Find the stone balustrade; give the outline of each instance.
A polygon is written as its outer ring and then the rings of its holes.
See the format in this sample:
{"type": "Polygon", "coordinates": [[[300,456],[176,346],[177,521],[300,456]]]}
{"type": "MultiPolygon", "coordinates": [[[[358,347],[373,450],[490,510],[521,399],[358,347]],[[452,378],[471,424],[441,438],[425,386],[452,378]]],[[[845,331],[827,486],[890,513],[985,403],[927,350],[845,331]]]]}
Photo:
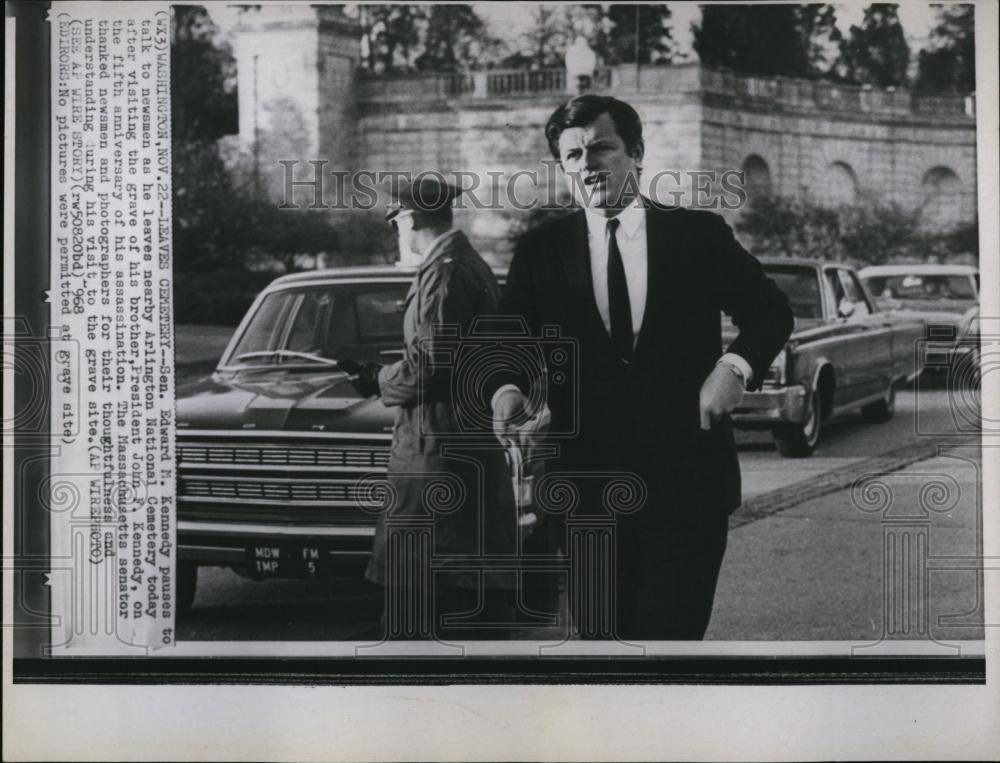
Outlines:
{"type": "MultiPolygon", "coordinates": [[[[503,69],[479,71],[466,73],[423,75],[406,75],[389,78],[364,78],[359,81],[359,101],[366,102],[419,101],[431,97],[454,99],[516,98],[550,94],[562,94],[567,93],[566,70],[562,68],[546,69],[503,69]]],[[[596,72],[592,85],[594,90],[601,91],[609,89],[612,83],[612,69],[603,69],[596,72]]]]}
{"type": "MultiPolygon", "coordinates": [[[[903,89],[883,89],[779,77],[747,76],[724,70],[716,70],[694,64],[672,66],[646,65],[622,65],[598,70],[591,85],[593,92],[647,97],[668,93],[701,94],[708,98],[737,101],[793,112],[841,112],[902,119],[933,117],[975,120],[975,99],[973,95],[919,95],[903,89]]],[[[367,105],[388,105],[393,103],[426,101],[430,99],[457,100],[527,98],[568,93],[565,68],[532,70],[522,69],[361,79],[358,84],[358,100],[367,105]]]]}
{"type": "Polygon", "coordinates": [[[904,89],[885,89],[779,77],[771,78],[739,75],[732,72],[702,68],[701,84],[704,93],[713,96],[765,102],[792,111],[837,111],[895,117],[920,116],[964,117],[975,119],[975,96],[951,95],[928,96],[916,94],[904,89]]]}

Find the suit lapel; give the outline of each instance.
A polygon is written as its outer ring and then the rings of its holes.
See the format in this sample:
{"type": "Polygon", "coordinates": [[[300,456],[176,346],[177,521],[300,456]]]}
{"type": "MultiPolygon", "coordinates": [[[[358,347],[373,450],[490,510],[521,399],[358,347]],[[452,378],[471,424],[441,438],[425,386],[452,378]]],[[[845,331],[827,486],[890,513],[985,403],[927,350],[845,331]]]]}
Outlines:
{"type": "Polygon", "coordinates": [[[565,235],[561,236],[561,245],[560,258],[565,276],[570,289],[569,293],[573,295],[576,302],[593,301],[593,289],[589,259],[589,248],[585,216],[581,210],[567,217],[565,235]]]}
{"type": "Polygon", "coordinates": [[[672,313],[675,306],[683,302],[682,295],[678,293],[682,280],[676,277],[678,270],[678,259],[682,256],[687,243],[683,227],[676,224],[680,215],[653,205],[645,199],[646,211],[647,262],[647,294],[642,326],[635,352],[636,359],[661,345],[670,329],[679,319],[672,313]]]}
{"type": "Polygon", "coordinates": [[[584,211],[580,210],[566,218],[567,228],[561,242],[560,259],[568,287],[573,311],[577,318],[578,325],[610,346],[610,338],[600,317],[595,298],[590,259],[587,224],[584,211]]]}
{"type": "Polygon", "coordinates": [[[667,242],[664,229],[668,227],[657,210],[646,201],[647,284],[646,303],[644,311],[642,328],[636,350],[637,355],[657,331],[660,310],[663,305],[667,265],[667,242]]]}

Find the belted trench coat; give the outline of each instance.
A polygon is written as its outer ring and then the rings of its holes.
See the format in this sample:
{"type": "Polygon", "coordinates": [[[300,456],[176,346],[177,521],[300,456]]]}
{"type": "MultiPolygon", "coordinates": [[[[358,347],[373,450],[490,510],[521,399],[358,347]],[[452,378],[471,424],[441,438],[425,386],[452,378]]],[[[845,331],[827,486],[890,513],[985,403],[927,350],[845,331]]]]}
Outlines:
{"type": "Polygon", "coordinates": [[[490,404],[476,388],[477,359],[489,355],[481,335],[477,335],[476,318],[498,314],[499,288],[494,274],[461,231],[454,230],[436,241],[418,271],[406,297],[403,326],[403,359],[380,370],[379,383],[383,404],[397,408],[388,471],[388,505],[378,518],[374,547],[367,571],[368,579],[384,585],[426,584],[427,565],[416,563],[415,555],[429,552],[434,585],[509,587],[511,574],[491,571],[489,561],[516,553],[517,523],[511,480],[503,451],[493,435],[490,423],[490,404]],[[429,549],[418,540],[429,532],[429,549]]]}

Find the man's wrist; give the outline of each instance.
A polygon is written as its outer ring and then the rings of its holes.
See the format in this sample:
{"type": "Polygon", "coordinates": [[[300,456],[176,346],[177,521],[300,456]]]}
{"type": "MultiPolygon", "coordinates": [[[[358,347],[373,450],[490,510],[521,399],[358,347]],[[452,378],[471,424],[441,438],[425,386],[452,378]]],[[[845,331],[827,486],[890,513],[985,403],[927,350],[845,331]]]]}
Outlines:
{"type": "Polygon", "coordinates": [[[513,391],[521,394],[520,388],[513,384],[504,384],[496,390],[491,399],[491,408],[495,411],[498,402],[501,397],[508,392],[513,391]]]}
{"type": "Polygon", "coordinates": [[[724,353],[717,363],[723,365],[733,373],[740,381],[741,385],[745,390],[751,379],[752,370],[748,362],[741,356],[735,353],[724,353]]]}

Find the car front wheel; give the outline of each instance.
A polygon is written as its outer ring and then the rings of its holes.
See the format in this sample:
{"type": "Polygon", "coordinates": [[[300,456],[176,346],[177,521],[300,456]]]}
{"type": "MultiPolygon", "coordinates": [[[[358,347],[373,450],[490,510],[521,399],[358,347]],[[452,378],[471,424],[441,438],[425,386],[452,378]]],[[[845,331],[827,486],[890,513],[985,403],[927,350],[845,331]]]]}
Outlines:
{"type": "Polygon", "coordinates": [[[821,424],[821,415],[819,395],[818,391],[813,391],[810,396],[805,418],[802,422],[798,423],[785,424],[774,430],[774,437],[778,452],[782,457],[797,458],[809,457],[814,452],[819,439],[821,424]]]}

